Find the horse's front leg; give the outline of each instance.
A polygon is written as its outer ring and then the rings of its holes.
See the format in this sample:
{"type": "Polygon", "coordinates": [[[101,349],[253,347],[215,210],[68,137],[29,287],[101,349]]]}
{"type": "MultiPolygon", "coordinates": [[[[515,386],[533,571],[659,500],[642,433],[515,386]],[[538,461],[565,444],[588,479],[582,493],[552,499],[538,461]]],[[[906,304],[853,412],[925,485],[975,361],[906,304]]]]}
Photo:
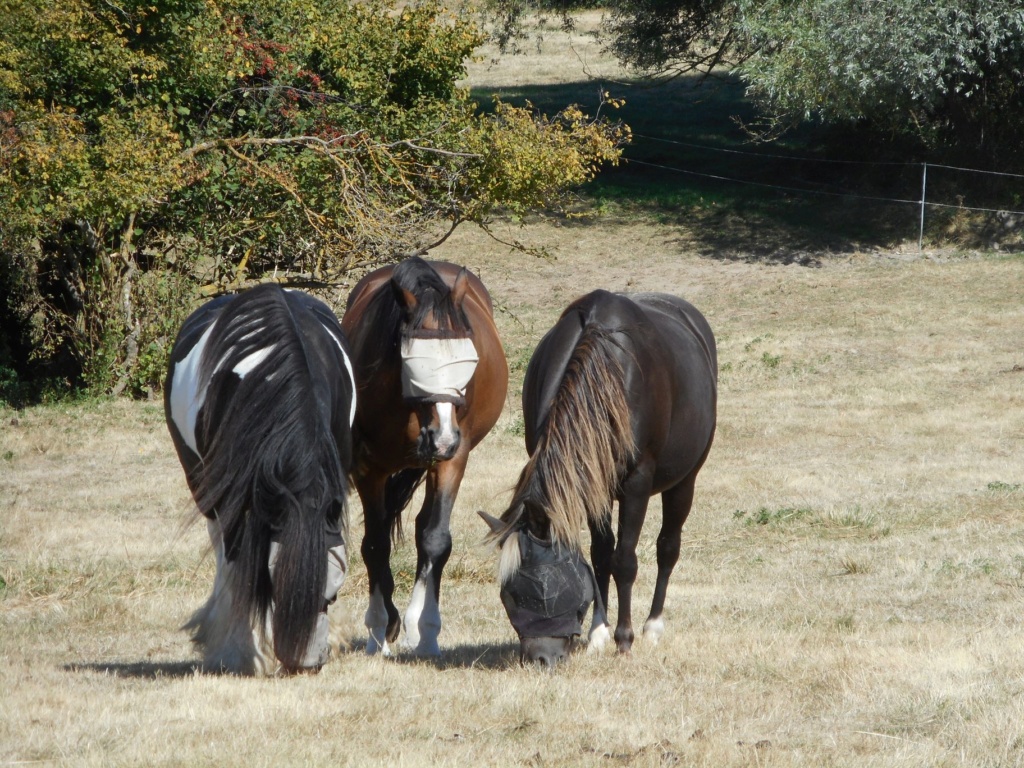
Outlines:
{"type": "Polygon", "coordinates": [[[614,547],[614,535],[609,525],[592,520],[588,520],[591,537],[591,562],[594,573],[599,600],[595,600],[587,649],[588,653],[603,651],[611,637],[607,612],[609,588],[614,547]]]}
{"type": "Polygon", "coordinates": [[[438,640],[442,624],[439,603],[440,584],[443,570],[450,556],[452,545],[450,530],[450,518],[466,465],[469,450],[463,450],[451,459],[434,465],[428,472],[424,503],[416,519],[416,535],[417,559],[416,578],[404,622],[405,632],[403,646],[418,656],[440,656],[438,640]]]}
{"type": "Polygon", "coordinates": [[[632,590],[638,570],[636,551],[647,510],[651,487],[649,478],[634,475],[623,487],[619,500],[618,536],[612,560],[612,574],[615,580],[618,599],[618,620],[614,635],[619,653],[629,653],[634,639],[631,617],[631,606],[632,590]]]}
{"type": "Polygon", "coordinates": [[[391,656],[389,644],[394,643],[398,636],[401,628],[399,613],[393,601],[394,579],[390,566],[392,521],[385,507],[384,492],[387,475],[382,473],[371,472],[355,481],[363,505],[365,530],[361,548],[362,556],[367,569],[370,597],[364,620],[369,634],[366,649],[367,654],[380,653],[385,656],[391,656]]]}

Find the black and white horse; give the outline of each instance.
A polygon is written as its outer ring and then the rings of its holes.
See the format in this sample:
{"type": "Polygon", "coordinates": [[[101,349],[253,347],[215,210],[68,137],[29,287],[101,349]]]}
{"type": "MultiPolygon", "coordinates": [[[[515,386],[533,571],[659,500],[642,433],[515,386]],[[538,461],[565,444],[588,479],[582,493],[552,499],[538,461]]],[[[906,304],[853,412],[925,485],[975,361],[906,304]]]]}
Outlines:
{"type": "Polygon", "coordinates": [[[351,427],[355,412],[355,384],[344,335],[335,315],[325,304],[305,294],[266,283],[238,295],[221,297],[204,305],[186,320],[173,347],[164,392],[167,424],[199,512],[205,516],[216,559],[216,576],[211,597],[186,625],[203,654],[205,668],[244,674],[271,673],[279,663],[288,672],[319,669],[329,657],[327,607],[335,598],[347,571],[346,541],[348,476],[352,463],[351,427]]]}

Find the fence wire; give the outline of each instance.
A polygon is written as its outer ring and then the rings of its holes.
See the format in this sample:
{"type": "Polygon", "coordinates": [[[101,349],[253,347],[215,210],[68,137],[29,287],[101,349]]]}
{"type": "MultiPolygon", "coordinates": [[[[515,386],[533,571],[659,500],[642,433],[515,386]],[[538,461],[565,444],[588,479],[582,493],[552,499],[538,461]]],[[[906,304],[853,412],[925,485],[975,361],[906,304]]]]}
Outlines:
{"type": "Polygon", "coordinates": [[[1024,174],[1020,174],[931,163],[890,161],[863,161],[808,157],[740,150],[649,136],[642,134],[634,134],[634,138],[707,151],[765,159],[790,161],[796,163],[815,163],[863,166],[894,166],[908,168],[917,167],[922,169],[922,197],[915,199],[867,195],[849,191],[829,191],[762,182],[682,168],[630,158],[624,160],[628,163],[691,176],[768,189],[773,189],[789,193],[839,197],[897,204],[905,204],[926,207],[1024,216],[1024,210],[1000,207],[973,206],[960,203],[954,204],[928,201],[925,181],[928,169],[933,168],[1019,179],[1024,179],[1024,174]]]}

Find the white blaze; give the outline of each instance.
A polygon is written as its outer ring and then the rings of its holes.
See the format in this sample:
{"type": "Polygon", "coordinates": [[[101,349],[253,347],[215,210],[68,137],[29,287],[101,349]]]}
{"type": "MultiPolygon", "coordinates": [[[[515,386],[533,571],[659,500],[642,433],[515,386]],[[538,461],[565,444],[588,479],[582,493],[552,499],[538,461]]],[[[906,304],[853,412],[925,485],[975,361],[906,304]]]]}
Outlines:
{"type": "Polygon", "coordinates": [[[439,428],[435,438],[435,447],[438,452],[442,454],[446,453],[456,441],[456,436],[453,424],[453,404],[448,402],[440,402],[435,405],[439,421],[439,428]]]}

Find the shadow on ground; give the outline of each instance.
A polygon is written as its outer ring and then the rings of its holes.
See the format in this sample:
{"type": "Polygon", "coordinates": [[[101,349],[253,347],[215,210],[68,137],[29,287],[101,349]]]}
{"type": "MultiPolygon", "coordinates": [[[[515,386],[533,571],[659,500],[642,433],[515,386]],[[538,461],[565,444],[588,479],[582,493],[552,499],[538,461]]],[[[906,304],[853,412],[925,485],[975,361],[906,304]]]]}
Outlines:
{"type": "MultiPolygon", "coordinates": [[[[583,189],[583,209],[603,214],[589,218],[589,224],[607,224],[609,217],[634,218],[639,213],[685,230],[685,248],[712,259],[819,266],[822,254],[840,256],[860,251],[895,249],[899,244],[917,243],[921,221],[922,162],[919,149],[894,141],[883,143],[860,129],[806,124],[770,144],[754,143],[746,127],[758,120],[739,80],[724,78],[708,83],[692,76],[657,85],[641,81],[609,83],[589,80],[545,86],[477,87],[472,91],[480,104],[490,104],[492,93],[515,105],[528,101],[550,116],[573,102],[592,115],[596,113],[627,123],[634,137],[618,167],[605,169],[583,189]],[[619,111],[600,106],[601,91],[626,100],[619,111]]],[[[995,214],[971,213],[956,206],[1005,207],[1013,197],[988,176],[970,186],[971,179],[929,169],[924,242],[952,246],[1013,249],[1022,237],[995,214]]],[[[576,225],[589,226],[587,217],[576,225]]]]}
{"type": "Polygon", "coordinates": [[[179,662],[93,662],[75,663],[64,665],[63,670],[70,672],[94,672],[123,678],[140,679],[170,679],[192,677],[202,672],[202,665],[196,661],[183,661],[179,662]]]}
{"type": "MultiPolygon", "coordinates": [[[[398,652],[389,660],[397,664],[426,665],[432,666],[439,670],[454,669],[469,669],[502,670],[519,666],[519,643],[504,643],[502,644],[470,644],[444,648],[440,657],[421,657],[408,653],[398,652]]],[[[365,653],[366,641],[362,640],[341,651],[347,653],[365,653]]]]}

